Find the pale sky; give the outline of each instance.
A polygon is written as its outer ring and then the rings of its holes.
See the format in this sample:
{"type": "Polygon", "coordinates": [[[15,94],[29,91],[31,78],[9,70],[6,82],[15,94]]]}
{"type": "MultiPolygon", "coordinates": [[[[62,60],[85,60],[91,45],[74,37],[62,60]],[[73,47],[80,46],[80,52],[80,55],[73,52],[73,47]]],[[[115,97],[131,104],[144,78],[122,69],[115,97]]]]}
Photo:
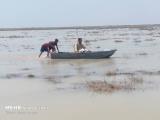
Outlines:
{"type": "Polygon", "coordinates": [[[0,0],[0,27],[51,27],[74,26],[84,26],[111,25],[115,25],[138,24],[160,24],[160,0],[0,0]]]}

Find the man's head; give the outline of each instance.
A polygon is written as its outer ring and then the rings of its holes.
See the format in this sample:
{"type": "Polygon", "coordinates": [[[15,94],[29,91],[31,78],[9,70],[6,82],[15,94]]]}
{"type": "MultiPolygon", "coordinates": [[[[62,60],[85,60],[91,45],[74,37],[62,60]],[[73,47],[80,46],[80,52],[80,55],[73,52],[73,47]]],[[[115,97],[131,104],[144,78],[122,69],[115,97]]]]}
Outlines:
{"type": "Polygon", "coordinates": [[[59,40],[57,39],[55,39],[55,43],[58,43],[59,40]]]}
{"type": "Polygon", "coordinates": [[[52,46],[58,43],[58,39],[53,40],[55,41],[50,41],[49,44],[50,45],[52,46]]]}
{"type": "Polygon", "coordinates": [[[82,38],[78,38],[78,43],[81,44],[82,44],[82,38]]]}

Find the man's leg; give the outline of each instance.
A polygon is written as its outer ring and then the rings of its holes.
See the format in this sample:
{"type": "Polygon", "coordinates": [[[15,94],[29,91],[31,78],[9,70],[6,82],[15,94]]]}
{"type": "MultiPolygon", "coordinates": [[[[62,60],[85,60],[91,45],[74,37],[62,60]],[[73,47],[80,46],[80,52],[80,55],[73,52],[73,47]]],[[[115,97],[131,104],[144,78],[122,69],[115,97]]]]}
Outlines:
{"type": "Polygon", "coordinates": [[[48,50],[47,55],[48,58],[50,53],[50,52],[48,50]]]}
{"type": "Polygon", "coordinates": [[[43,52],[40,52],[39,57],[40,58],[43,52]]]}

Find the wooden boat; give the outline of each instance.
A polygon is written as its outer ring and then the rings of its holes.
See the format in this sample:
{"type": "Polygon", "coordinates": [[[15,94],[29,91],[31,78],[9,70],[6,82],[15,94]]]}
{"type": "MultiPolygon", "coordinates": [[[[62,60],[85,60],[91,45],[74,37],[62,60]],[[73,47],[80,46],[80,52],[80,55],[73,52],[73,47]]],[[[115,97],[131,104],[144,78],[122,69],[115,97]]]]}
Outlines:
{"type": "Polygon", "coordinates": [[[55,53],[51,53],[51,58],[54,59],[102,59],[109,58],[118,50],[110,50],[108,51],[104,51],[90,52],[77,53],[71,52],[65,52],[55,53]]]}

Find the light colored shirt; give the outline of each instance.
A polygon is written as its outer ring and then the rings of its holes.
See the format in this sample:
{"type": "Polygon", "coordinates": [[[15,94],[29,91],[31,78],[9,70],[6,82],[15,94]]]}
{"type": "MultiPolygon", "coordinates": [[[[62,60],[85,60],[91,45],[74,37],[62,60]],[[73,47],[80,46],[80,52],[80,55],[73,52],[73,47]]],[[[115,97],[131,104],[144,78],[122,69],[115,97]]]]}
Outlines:
{"type": "Polygon", "coordinates": [[[77,43],[76,45],[75,43],[74,50],[75,52],[79,52],[79,50],[87,48],[82,44],[77,43]]]}

